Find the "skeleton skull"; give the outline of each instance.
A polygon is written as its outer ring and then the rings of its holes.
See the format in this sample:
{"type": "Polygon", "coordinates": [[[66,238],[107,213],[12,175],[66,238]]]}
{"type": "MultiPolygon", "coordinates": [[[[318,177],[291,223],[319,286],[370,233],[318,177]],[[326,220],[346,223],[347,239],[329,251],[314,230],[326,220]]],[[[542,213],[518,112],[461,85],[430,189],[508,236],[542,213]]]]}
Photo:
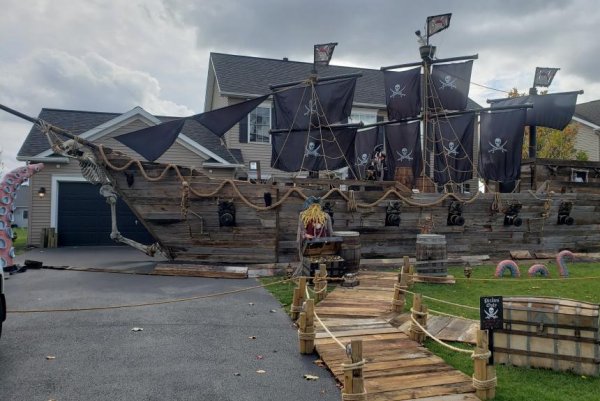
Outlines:
{"type": "Polygon", "coordinates": [[[496,138],[494,142],[497,148],[498,147],[501,145],[501,140],[500,138],[496,138]]]}
{"type": "Polygon", "coordinates": [[[362,157],[362,161],[366,161],[368,157],[369,156],[365,153],[363,153],[361,157],[362,157]]]}
{"type": "Polygon", "coordinates": [[[315,147],[315,143],[314,142],[310,142],[308,146],[308,148],[310,151],[314,150],[315,147]]]}
{"type": "Polygon", "coordinates": [[[449,145],[449,149],[450,151],[454,150],[455,145],[454,142],[449,142],[448,147],[449,145]]]}
{"type": "Polygon", "coordinates": [[[402,151],[402,155],[407,155],[408,152],[407,148],[402,148],[401,153],[402,151]]]}
{"type": "Polygon", "coordinates": [[[400,85],[398,84],[397,83],[394,87],[395,92],[398,92],[400,89],[400,85]]]}

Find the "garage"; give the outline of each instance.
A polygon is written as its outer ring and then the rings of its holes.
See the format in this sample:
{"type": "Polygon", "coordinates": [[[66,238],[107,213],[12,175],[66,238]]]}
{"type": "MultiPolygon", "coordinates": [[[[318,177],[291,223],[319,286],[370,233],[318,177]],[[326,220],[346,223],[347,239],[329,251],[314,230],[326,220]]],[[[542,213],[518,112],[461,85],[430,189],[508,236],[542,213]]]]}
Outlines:
{"type": "MultiPolygon", "coordinates": [[[[58,246],[72,246],[115,245],[115,242],[110,239],[111,223],[110,206],[99,193],[99,186],[84,182],[58,182],[58,214],[57,218],[58,246]]],[[[123,236],[144,244],[150,244],[155,242],[145,228],[125,203],[119,198],[117,205],[117,222],[119,230],[123,236]]]]}

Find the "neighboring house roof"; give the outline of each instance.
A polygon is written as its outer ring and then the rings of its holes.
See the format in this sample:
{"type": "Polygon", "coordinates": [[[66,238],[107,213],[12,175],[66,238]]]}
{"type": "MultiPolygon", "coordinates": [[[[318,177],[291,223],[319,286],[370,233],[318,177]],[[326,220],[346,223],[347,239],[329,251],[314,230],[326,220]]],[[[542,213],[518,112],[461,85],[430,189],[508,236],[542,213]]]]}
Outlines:
{"type": "Polygon", "coordinates": [[[575,116],[581,119],[589,122],[597,126],[600,126],[600,100],[597,100],[585,103],[577,104],[575,110],[575,116]]]}
{"type": "MultiPolygon", "coordinates": [[[[301,62],[217,53],[211,53],[211,62],[214,69],[219,89],[222,95],[229,96],[256,96],[270,93],[269,85],[273,85],[304,80],[309,76],[313,67],[312,63],[301,62]]],[[[364,68],[329,65],[330,66],[318,66],[319,77],[325,77],[350,74],[359,72],[363,74],[357,81],[354,100],[355,104],[381,108],[386,106],[383,73],[379,70],[364,68]]],[[[468,109],[481,108],[478,104],[469,99],[468,109]]]]}
{"type": "MultiPolygon", "coordinates": [[[[58,127],[66,130],[76,135],[80,135],[120,116],[120,113],[111,113],[84,111],[53,109],[43,108],[38,117],[38,118],[58,127]]],[[[240,150],[234,149],[228,151],[222,143],[220,139],[199,123],[193,120],[187,120],[182,130],[183,134],[195,142],[227,161],[235,164],[244,162],[240,150]]],[[[50,149],[47,139],[37,124],[33,126],[18,153],[18,157],[34,157],[50,149]]],[[[157,116],[158,119],[164,122],[179,118],[168,116],[157,116]]]]}

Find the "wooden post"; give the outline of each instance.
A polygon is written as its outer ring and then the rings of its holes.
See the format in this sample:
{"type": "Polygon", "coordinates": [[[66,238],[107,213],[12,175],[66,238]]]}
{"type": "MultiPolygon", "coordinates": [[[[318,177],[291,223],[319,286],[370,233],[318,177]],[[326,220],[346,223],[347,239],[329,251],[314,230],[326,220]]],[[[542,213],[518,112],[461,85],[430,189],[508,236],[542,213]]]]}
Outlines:
{"type": "Polygon", "coordinates": [[[495,398],[495,390],[496,384],[495,379],[496,375],[494,366],[488,366],[489,354],[488,333],[484,330],[479,330],[477,333],[477,344],[473,355],[474,367],[473,384],[476,390],[476,396],[482,400],[486,400],[495,398]]]}
{"type": "Polygon", "coordinates": [[[303,354],[309,354],[313,353],[314,349],[315,332],[314,321],[314,299],[308,299],[304,304],[305,310],[300,313],[299,324],[299,331],[300,352],[303,354]]]}
{"type": "MultiPolygon", "coordinates": [[[[424,328],[426,328],[427,320],[427,307],[422,304],[422,294],[414,294],[413,299],[412,314],[411,316],[424,328]]],[[[409,338],[414,341],[421,343],[423,343],[425,338],[425,333],[412,321],[409,331],[409,338]]]]}
{"type": "Polygon", "coordinates": [[[351,361],[351,365],[342,365],[344,372],[344,386],[342,394],[342,400],[367,400],[364,385],[363,369],[364,363],[362,352],[363,347],[362,340],[351,340],[351,351],[350,355],[351,361]]]}
{"type": "Polygon", "coordinates": [[[300,277],[299,280],[298,287],[294,289],[293,294],[293,299],[291,307],[291,317],[293,321],[297,320],[302,309],[302,305],[304,301],[306,292],[306,277],[300,277]]]}
{"type": "Polygon", "coordinates": [[[414,270],[413,266],[410,265],[410,261],[408,256],[404,256],[403,259],[403,272],[405,272],[407,276],[407,279],[406,284],[409,289],[413,284],[413,278],[414,270]]]}
{"type": "Polygon", "coordinates": [[[392,301],[392,311],[398,313],[402,313],[404,310],[406,294],[406,290],[408,289],[407,282],[407,278],[408,274],[402,266],[401,271],[398,275],[398,280],[394,287],[394,297],[392,301]]]}
{"type": "Polygon", "coordinates": [[[315,276],[313,281],[314,285],[315,295],[316,301],[320,301],[326,298],[327,292],[327,275],[326,264],[319,264],[319,271],[315,272],[315,276]]]}

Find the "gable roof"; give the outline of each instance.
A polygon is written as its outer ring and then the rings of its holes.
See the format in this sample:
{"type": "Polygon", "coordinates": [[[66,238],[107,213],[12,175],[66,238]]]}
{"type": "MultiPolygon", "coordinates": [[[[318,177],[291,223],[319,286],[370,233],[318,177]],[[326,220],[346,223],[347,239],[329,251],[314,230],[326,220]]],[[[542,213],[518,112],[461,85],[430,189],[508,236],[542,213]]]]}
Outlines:
{"type": "MultiPolygon", "coordinates": [[[[43,108],[37,118],[64,129],[76,135],[80,135],[123,115],[123,113],[111,113],[43,108]]],[[[229,151],[222,145],[220,139],[203,126],[195,121],[187,120],[182,130],[182,134],[197,144],[205,148],[219,157],[232,164],[243,163],[243,159],[240,151],[236,149],[229,151]]],[[[48,141],[36,123],[32,128],[19,151],[17,157],[34,157],[50,149],[48,141]]],[[[158,120],[164,122],[179,118],[170,116],[157,116],[158,120]]]]}
{"type": "MultiPolygon", "coordinates": [[[[222,95],[229,96],[254,97],[265,94],[270,92],[269,85],[273,85],[304,80],[309,76],[313,67],[312,63],[302,62],[218,53],[210,53],[211,63],[214,69],[219,89],[222,95]]],[[[318,66],[319,77],[326,77],[350,74],[359,72],[363,74],[357,81],[354,101],[355,105],[363,105],[369,107],[386,108],[383,72],[379,70],[364,68],[329,65],[330,66],[318,66]]],[[[477,103],[469,99],[467,109],[481,108],[477,103]]]]}
{"type": "Polygon", "coordinates": [[[597,126],[600,126],[600,100],[597,100],[585,103],[577,104],[575,110],[575,116],[581,119],[589,122],[597,126]]]}

